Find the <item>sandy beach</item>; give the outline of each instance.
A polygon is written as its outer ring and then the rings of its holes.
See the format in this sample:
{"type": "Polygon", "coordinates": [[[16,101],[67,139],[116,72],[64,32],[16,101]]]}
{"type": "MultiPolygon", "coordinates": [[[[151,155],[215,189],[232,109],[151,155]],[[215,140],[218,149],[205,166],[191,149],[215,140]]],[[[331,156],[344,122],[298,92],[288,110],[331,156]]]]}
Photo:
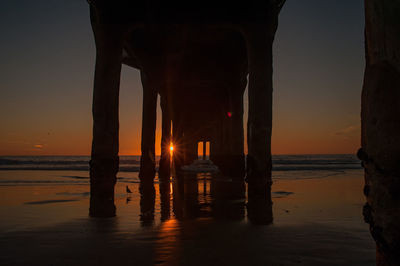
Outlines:
{"type": "Polygon", "coordinates": [[[231,197],[224,192],[230,185],[228,181],[216,182],[207,174],[184,180],[184,191],[182,195],[176,183],[172,182],[167,190],[161,189],[157,181],[154,186],[155,198],[149,200],[140,196],[136,173],[122,173],[115,190],[116,218],[90,218],[88,214],[90,193],[87,177],[88,173],[84,171],[0,171],[0,207],[3,214],[0,223],[0,265],[115,265],[119,264],[140,265],[336,265],[375,265],[375,245],[362,218],[362,207],[365,200],[362,194],[363,172],[359,169],[342,171],[319,171],[315,176],[306,171],[274,172],[275,177],[271,195],[273,204],[266,204],[258,210],[263,215],[264,223],[258,224],[251,215],[248,199],[244,197],[231,197]],[[133,191],[132,195],[125,192],[126,184],[133,191]],[[10,184],[9,179],[17,180],[10,184]]]}

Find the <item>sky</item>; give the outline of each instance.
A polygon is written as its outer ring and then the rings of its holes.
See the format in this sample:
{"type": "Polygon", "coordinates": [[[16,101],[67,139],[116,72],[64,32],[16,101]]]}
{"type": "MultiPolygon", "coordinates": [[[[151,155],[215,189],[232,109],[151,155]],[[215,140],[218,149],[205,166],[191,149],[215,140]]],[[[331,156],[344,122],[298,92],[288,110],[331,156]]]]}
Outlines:
{"type": "MultiPolygon", "coordinates": [[[[1,0],[0,8],[0,155],[90,155],[92,126],[91,105],[95,55],[95,47],[89,19],[89,7],[85,0],[1,0]]],[[[364,27],[363,0],[287,0],[281,14],[274,45],[274,93],[272,147],[272,154],[320,154],[355,153],[360,145],[360,116],[361,92],[365,62],[363,33],[364,27]]],[[[140,155],[142,89],[138,71],[124,65],[121,76],[120,103],[120,155],[140,155]]],[[[156,153],[159,154],[161,119],[158,115],[156,153]]]]}

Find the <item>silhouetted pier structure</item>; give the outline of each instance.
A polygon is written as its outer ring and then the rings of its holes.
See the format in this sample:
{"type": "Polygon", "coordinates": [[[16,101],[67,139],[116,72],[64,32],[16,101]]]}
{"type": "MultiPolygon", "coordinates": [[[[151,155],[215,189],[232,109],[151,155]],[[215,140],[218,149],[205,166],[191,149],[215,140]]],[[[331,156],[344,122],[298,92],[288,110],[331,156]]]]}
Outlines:
{"type": "Polygon", "coordinates": [[[227,175],[244,179],[245,173],[243,114],[243,95],[248,82],[249,102],[247,176],[248,181],[255,179],[265,183],[271,183],[271,158],[270,143],[272,123],[272,44],[277,27],[279,13],[285,1],[251,1],[244,6],[233,4],[229,1],[206,1],[196,7],[175,0],[167,3],[146,1],[139,3],[128,1],[97,1],[91,0],[91,20],[96,42],[96,64],[93,105],[94,124],[91,169],[94,174],[97,168],[109,166],[116,173],[118,164],[118,97],[121,63],[140,69],[143,88],[143,109],[140,178],[150,178],[155,175],[155,139],[157,98],[159,94],[162,113],[162,150],[160,166],[160,176],[169,176],[170,142],[174,145],[173,161],[177,170],[197,158],[197,142],[204,140],[210,141],[210,159],[227,175]]]}
{"type": "MultiPolygon", "coordinates": [[[[140,176],[143,183],[152,183],[155,173],[155,139],[157,98],[159,94],[162,112],[162,151],[160,165],[160,178],[169,177],[170,155],[169,148],[171,141],[175,147],[173,155],[174,165],[177,169],[197,158],[197,142],[206,139],[210,141],[210,159],[227,175],[243,180],[245,172],[245,160],[243,148],[243,94],[247,83],[249,109],[247,129],[248,152],[246,168],[246,181],[254,187],[271,184],[272,77],[272,46],[278,23],[278,16],[285,0],[274,0],[237,2],[224,0],[218,1],[205,0],[196,5],[189,1],[168,1],[90,0],[90,14],[96,45],[96,60],[93,101],[93,138],[91,168],[91,214],[103,210],[94,204],[100,201],[108,212],[113,210],[114,186],[118,169],[118,106],[121,65],[125,64],[140,69],[143,87],[143,111],[140,176]]],[[[400,2],[396,0],[366,0],[366,68],[362,99],[362,147],[358,154],[365,168],[366,184],[364,191],[368,202],[364,209],[364,217],[371,227],[371,233],[377,243],[378,262],[382,265],[400,265],[400,233],[400,131],[400,2]]]]}

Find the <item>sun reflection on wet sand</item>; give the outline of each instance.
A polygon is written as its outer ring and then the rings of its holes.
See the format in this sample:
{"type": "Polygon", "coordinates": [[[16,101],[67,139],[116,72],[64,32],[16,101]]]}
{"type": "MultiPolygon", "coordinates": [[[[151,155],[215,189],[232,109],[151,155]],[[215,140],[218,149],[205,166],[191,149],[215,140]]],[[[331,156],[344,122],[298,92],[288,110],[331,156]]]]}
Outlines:
{"type": "Polygon", "coordinates": [[[179,221],[175,219],[171,219],[163,222],[160,226],[155,245],[155,256],[154,260],[155,264],[174,264],[179,261],[181,248],[180,245],[180,228],[179,221]]]}

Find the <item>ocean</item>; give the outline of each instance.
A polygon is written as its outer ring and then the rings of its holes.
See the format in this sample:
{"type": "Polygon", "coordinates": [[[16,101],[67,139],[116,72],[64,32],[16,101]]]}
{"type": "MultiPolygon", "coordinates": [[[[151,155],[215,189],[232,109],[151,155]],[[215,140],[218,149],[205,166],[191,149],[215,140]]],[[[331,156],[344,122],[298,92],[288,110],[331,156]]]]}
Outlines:
{"type": "MultiPolygon", "coordinates": [[[[333,155],[273,155],[273,171],[320,170],[338,170],[361,169],[360,162],[355,155],[349,154],[337,154],[333,155]]],[[[90,156],[0,156],[0,170],[76,170],[84,171],[89,170],[89,166],[90,156]]],[[[138,172],[140,164],[140,156],[120,156],[120,172],[138,172]]]]}
{"type": "MultiPolygon", "coordinates": [[[[73,171],[74,175],[59,176],[49,179],[34,180],[27,178],[7,178],[3,175],[0,179],[0,185],[5,185],[13,183],[23,184],[42,183],[88,183],[88,175],[90,156],[0,156],[0,170],[8,170],[6,171],[19,170],[64,171],[73,171]]],[[[354,155],[350,154],[344,154],[338,155],[273,155],[273,179],[297,179],[320,178],[333,175],[340,174],[347,170],[362,170],[359,159],[354,155]]],[[[136,183],[140,180],[136,177],[140,167],[140,156],[120,156],[120,164],[118,176],[119,182],[136,183]]]]}

